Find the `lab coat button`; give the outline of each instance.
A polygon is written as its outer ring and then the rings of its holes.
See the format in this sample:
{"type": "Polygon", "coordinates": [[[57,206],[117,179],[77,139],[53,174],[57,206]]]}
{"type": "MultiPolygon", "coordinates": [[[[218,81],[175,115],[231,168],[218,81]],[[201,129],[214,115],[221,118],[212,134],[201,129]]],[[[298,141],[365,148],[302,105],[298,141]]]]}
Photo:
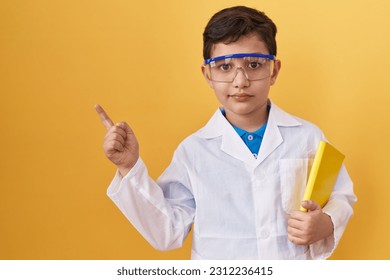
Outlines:
{"type": "Polygon", "coordinates": [[[262,230],[260,233],[260,238],[264,239],[268,238],[270,234],[268,230],[262,230]]]}

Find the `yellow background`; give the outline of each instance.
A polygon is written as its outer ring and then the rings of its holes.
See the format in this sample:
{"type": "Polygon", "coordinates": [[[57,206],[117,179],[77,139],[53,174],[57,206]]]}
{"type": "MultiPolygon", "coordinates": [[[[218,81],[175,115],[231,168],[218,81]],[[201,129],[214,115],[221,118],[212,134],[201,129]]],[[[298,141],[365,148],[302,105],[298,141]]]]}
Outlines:
{"type": "Polygon", "coordinates": [[[270,97],[285,110],[317,124],[334,144],[346,154],[346,165],[355,183],[355,190],[359,200],[355,207],[355,213],[332,259],[390,259],[390,212],[389,208],[390,186],[389,152],[390,90],[389,76],[390,22],[390,2],[383,0],[340,1],[284,0],[249,1],[195,0],[136,1],[130,0],[91,1],[83,0],[0,0],[0,150],[0,259],[188,259],[191,240],[187,238],[184,248],[169,252],[157,252],[140,236],[105,194],[116,169],[104,156],[101,146],[105,131],[92,106],[100,102],[115,121],[126,120],[131,124],[141,145],[141,154],[148,166],[152,177],[156,178],[169,163],[174,149],[182,139],[205,124],[218,105],[211,90],[204,81],[200,69],[202,62],[202,32],[210,16],[224,7],[243,4],[265,11],[278,25],[278,56],[282,62],[282,69],[276,85],[271,89],[270,97]]]}

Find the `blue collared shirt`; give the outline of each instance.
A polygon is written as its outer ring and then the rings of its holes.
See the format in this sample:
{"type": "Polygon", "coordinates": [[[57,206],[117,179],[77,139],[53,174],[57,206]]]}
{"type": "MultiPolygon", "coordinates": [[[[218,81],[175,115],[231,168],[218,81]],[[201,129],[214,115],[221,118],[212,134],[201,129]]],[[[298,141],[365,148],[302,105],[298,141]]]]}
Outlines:
{"type": "Polygon", "coordinates": [[[233,125],[233,127],[235,130],[239,135],[249,149],[251,151],[255,158],[257,158],[264,135],[267,125],[267,121],[262,127],[257,130],[253,132],[249,132],[245,130],[239,128],[233,125]]]}
{"type": "MultiPolygon", "coordinates": [[[[260,148],[264,135],[267,125],[267,121],[264,125],[257,130],[253,132],[249,132],[233,125],[232,125],[235,130],[241,138],[252,153],[255,158],[257,158],[260,148]]],[[[226,115],[225,111],[222,107],[221,110],[222,114],[226,117],[226,115]]],[[[267,106],[268,111],[269,113],[270,107],[271,106],[267,106]]]]}

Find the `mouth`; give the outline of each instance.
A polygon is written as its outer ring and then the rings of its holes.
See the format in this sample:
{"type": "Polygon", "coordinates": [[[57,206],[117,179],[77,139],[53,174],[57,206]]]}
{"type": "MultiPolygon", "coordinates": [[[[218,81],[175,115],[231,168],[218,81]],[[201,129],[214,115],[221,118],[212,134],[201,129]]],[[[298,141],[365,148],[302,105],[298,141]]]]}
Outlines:
{"type": "Polygon", "coordinates": [[[249,94],[243,93],[236,93],[238,94],[233,94],[228,96],[236,100],[237,101],[245,101],[251,98],[252,97],[254,96],[249,94]]]}

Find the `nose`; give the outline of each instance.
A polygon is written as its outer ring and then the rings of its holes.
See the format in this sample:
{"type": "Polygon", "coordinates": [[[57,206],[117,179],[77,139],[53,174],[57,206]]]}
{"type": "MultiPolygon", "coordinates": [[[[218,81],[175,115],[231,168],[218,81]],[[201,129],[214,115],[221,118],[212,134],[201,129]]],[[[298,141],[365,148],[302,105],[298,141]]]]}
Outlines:
{"type": "Polygon", "coordinates": [[[249,86],[249,80],[247,75],[245,71],[245,70],[240,67],[237,67],[236,74],[233,81],[233,86],[237,88],[244,88],[248,86],[249,86]]]}

